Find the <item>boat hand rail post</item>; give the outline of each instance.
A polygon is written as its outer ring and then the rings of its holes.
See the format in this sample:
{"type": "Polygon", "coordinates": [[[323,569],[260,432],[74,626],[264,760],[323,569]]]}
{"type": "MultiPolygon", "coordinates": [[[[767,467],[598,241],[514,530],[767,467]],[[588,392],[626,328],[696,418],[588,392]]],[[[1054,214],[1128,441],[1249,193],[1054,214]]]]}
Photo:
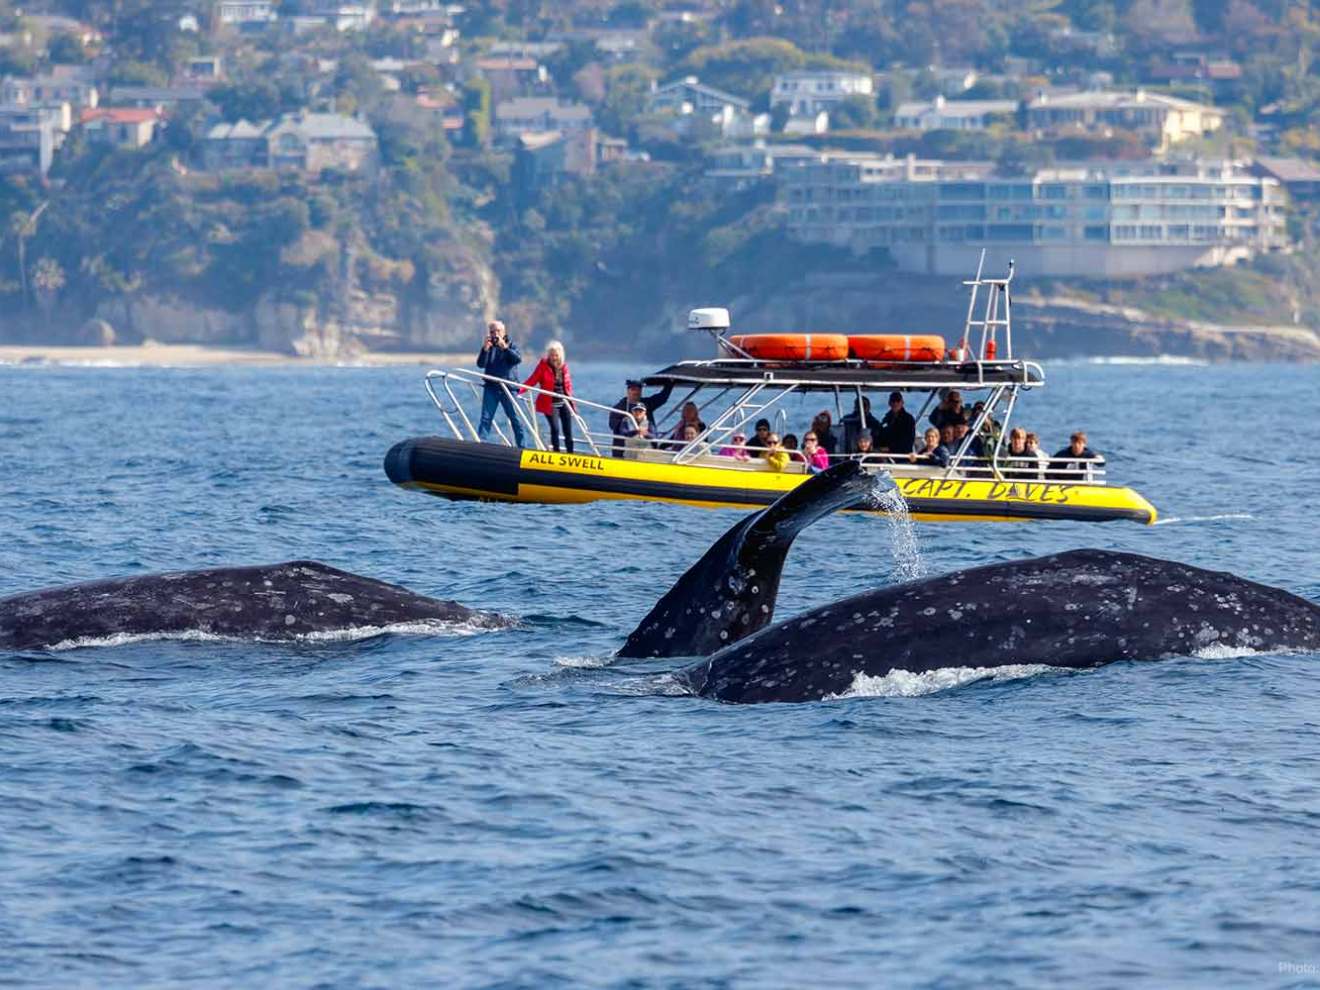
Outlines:
{"type": "Polygon", "coordinates": [[[767,381],[761,381],[743,393],[737,402],[728,409],[702,433],[674,456],[675,463],[688,463],[700,454],[702,446],[712,448],[731,437],[733,431],[741,428],[745,430],[749,421],[797,390],[796,384],[785,386],[767,381]],[[752,409],[750,400],[766,390],[771,384],[775,384],[774,397],[752,409]],[[735,417],[745,408],[751,409],[745,416],[730,426],[721,425],[728,419],[735,417]]]}
{"type": "Polygon", "coordinates": [[[735,429],[744,424],[753,415],[765,408],[769,403],[760,406],[741,421],[731,426],[724,426],[726,421],[737,416],[745,406],[749,405],[751,400],[767,387],[768,381],[762,380],[753,384],[742,392],[737,401],[722,412],[689,446],[678,451],[674,456],[675,463],[686,463],[691,461],[696,455],[697,446],[703,442],[712,447],[721,440],[727,440],[735,429]]]}
{"type": "MultiPolygon", "coordinates": [[[[590,430],[577,407],[581,405],[607,414],[622,416],[636,432],[638,424],[631,412],[575,396],[567,396],[533,385],[524,385],[469,369],[435,369],[426,374],[426,385],[428,392],[443,415],[447,413],[438,399],[431,384],[433,379],[441,379],[472,437],[475,441],[476,431],[462,406],[453,395],[448,380],[453,379],[469,386],[475,398],[480,396],[478,387],[490,383],[500,385],[517,407],[523,421],[537,439],[539,449],[545,449],[540,441],[539,432],[523,411],[523,406],[511,392],[508,386],[516,384],[521,392],[547,395],[567,401],[573,419],[581,428],[583,435],[597,456],[602,456],[594,438],[599,434],[590,430]]],[[[497,423],[492,424],[507,446],[513,445],[497,423]]],[[[459,439],[466,439],[461,433],[457,433],[459,439]]]]}
{"type": "Polygon", "coordinates": [[[999,466],[999,455],[1004,443],[1004,439],[1011,431],[1011,421],[1018,393],[1017,387],[1009,388],[1009,395],[1002,424],[999,433],[996,437],[995,444],[991,454],[991,467],[997,480],[1002,478],[999,466]]]}
{"type": "Polygon", "coordinates": [[[1004,390],[1004,385],[993,390],[990,397],[983,406],[981,413],[976,419],[958,447],[946,468],[945,477],[951,476],[954,470],[958,469],[973,440],[978,434],[980,428],[992,409],[997,405],[1004,390]]]}
{"type": "Polygon", "coordinates": [[[1053,467],[1053,457],[1044,463],[1009,457],[998,469],[986,458],[964,457],[956,475],[951,475],[947,470],[939,469],[937,473],[926,473],[930,466],[901,454],[884,453],[830,455],[831,464],[847,460],[855,460],[868,467],[883,464],[888,470],[897,472],[904,478],[937,478],[941,480],[978,480],[1008,483],[1016,481],[1075,485],[1084,484],[1107,486],[1105,467],[1097,462],[1088,462],[1087,467],[1077,468],[1053,467]]]}
{"type": "MultiPolygon", "coordinates": [[[[479,404],[484,398],[477,388],[477,383],[468,378],[466,370],[455,369],[450,371],[429,371],[426,377],[427,389],[447,420],[448,416],[440,405],[430,385],[431,376],[439,377],[445,384],[446,391],[469,431],[471,437],[465,437],[456,430],[457,439],[481,442],[477,429],[473,427],[471,421],[458,398],[454,394],[449,382],[451,377],[468,386],[469,392],[479,404]]],[[[498,421],[492,420],[492,427],[504,446],[513,446],[512,440],[507,436],[498,421]]],[[[488,377],[482,373],[471,373],[482,378],[488,377]]],[[[533,432],[537,437],[538,445],[540,442],[539,435],[533,427],[533,432]]],[[[491,382],[498,381],[492,377],[491,382]]]]}

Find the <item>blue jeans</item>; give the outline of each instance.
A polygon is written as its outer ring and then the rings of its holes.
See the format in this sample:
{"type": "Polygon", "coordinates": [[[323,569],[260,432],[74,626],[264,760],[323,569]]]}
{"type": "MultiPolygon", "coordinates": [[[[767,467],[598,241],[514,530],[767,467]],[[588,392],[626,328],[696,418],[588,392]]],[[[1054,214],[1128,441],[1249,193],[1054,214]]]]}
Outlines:
{"type": "Polygon", "coordinates": [[[497,385],[486,384],[483,389],[481,414],[477,432],[478,439],[484,442],[491,430],[496,410],[501,407],[511,423],[515,444],[519,447],[524,447],[524,431],[512,400],[503,388],[497,385]]]}

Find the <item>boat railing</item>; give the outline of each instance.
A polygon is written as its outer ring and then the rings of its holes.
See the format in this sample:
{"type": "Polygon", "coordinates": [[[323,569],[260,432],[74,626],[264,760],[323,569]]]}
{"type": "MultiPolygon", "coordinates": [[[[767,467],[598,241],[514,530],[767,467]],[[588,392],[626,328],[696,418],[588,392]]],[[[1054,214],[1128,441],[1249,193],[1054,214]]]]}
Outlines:
{"type": "MultiPolygon", "coordinates": [[[[747,426],[755,417],[784,413],[778,405],[794,388],[750,388],[720,414],[693,439],[675,439],[667,435],[639,438],[618,434],[611,428],[594,430],[583,413],[587,411],[623,422],[632,434],[638,433],[638,422],[629,411],[469,369],[435,369],[425,375],[425,389],[455,439],[479,442],[478,429],[460,397],[466,395],[479,408],[485,388],[493,385],[509,402],[536,450],[548,450],[532,401],[541,394],[567,404],[576,442],[585,444],[596,457],[610,456],[692,465],[758,469],[768,448],[731,443],[734,433],[752,434],[747,426]],[[746,450],[746,460],[727,452],[732,450],[746,450]]],[[[869,469],[889,471],[895,478],[918,477],[1004,481],[1035,481],[1060,484],[1106,484],[1103,462],[1090,463],[1013,458],[1002,447],[995,456],[977,458],[960,449],[946,466],[904,454],[878,452],[830,455],[830,461],[859,460],[869,469]]],[[[497,417],[491,427],[500,444],[515,446],[497,417]]],[[[808,468],[796,451],[787,451],[792,459],[787,470],[802,473],[808,468]]],[[[984,413],[975,423],[978,430],[985,418],[984,413]]],[[[987,410],[996,403],[987,401],[987,410]]]]}
{"type": "MultiPolygon", "coordinates": [[[[479,442],[478,430],[456,392],[465,392],[479,404],[488,385],[497,388],[502,398],[508,399],[527,435],[533,439],[538,450],[547,449],[533,404],[535,396],[544,395],[565,403],[575,428],[574,440],[584,440],[596,456],[603,456],[601,444],[608,450],[614,446],[615,434],[592,429],[582,414],[584,408],[623,418],[635,432],[639,426],[631,413],[575,396],[565,396],[553,391],[469,369],[434,369],[425,375],[425,386],[428,394],[455,438],[479,442]],[[437,393],[437,384],[443,392],[445,400],[437,393]]],[[[515,446],[496,417],[491,427],[503,445],[515,446]]]]}

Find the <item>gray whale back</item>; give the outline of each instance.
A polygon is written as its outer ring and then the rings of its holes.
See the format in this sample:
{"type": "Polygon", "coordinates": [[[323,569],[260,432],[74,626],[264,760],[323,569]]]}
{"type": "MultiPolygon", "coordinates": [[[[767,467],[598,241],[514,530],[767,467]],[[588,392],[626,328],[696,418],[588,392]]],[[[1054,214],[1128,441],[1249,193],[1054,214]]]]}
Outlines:
{"type": "Polygon", "coordinates": [[[197,633],[228,638],[287,641],[327,632],[421,622],[467,623],[490,628],[508,625],[508,620],[492,613],[475,611],[455,602],[425,597],[391,584],[349,573],[318,562],[301,560],[269,565],[174,572],[96,581],[41,590],[0,599],[0,649],[35,650],[81,640],[101,640],[116,636],[174,636],[197,633]]]}
{"type": "Polygon", "coordinates": [[[949,667],[992,667],[1021,664],[1084,668],[1122,660],[1152,660],[1218,648],[1259,651],[1320,648],[1320,606],[1290,593],[1227,574],[1135,554],[1096,550],[1075,550],[1039,558],[984,566],[853,596],[770,627],[719,652],[680,674],[697,694],[730,702],[814,701],[848,691],[859,674],[877,678],[898,669],[918,673],[949,667]]]}

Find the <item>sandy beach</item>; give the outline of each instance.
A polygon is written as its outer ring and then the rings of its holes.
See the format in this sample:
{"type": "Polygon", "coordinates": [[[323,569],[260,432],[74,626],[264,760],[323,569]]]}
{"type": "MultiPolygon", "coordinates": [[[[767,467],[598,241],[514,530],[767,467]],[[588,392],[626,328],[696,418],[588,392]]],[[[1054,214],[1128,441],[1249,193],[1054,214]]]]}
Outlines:
{"type": "Polygon", "coordinates": [[[266,351],[188,344],[151,344],[143,346],[88,346],[0,345],[0,365],[31,364],[49,364],[114,367],[192,367],[234,365],[239,366],[314,366],[467,365],[474,355],[467,353],[419,352],[377,352],[339,358],[306,358],[266,351]]]}

